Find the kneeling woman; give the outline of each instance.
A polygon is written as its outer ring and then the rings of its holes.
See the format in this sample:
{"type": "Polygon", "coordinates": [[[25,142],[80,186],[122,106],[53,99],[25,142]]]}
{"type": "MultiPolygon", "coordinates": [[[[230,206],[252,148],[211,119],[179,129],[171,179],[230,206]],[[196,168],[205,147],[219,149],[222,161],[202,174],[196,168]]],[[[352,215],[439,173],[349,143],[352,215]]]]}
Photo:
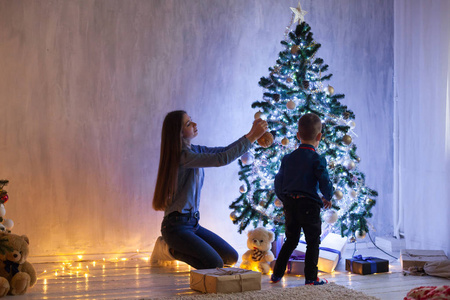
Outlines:
{"type": "Polygon", "coordinates": [[[197,269],[217,268],[236,263],[238,259],[238,254],[235,249],[219,236],[205,228],[199,225],[200,214],[199,213],[200,195],[204,177],[204,167],[217,167],[229,164],[249,150],[253,142],[257,140],[267,129],[267,122],[260,119],[255,120],[250,132],[226,147],[210,147],[191,145],[191,140],[197,136],[197,126],[185,111],[174,111],[167,114],[162,127],[160,159],[156,185],[153,200],[153,209],[165,211],[161,227],[161,233],[169,248],[170,254],[176,259],[184,262],[197,269]]]}

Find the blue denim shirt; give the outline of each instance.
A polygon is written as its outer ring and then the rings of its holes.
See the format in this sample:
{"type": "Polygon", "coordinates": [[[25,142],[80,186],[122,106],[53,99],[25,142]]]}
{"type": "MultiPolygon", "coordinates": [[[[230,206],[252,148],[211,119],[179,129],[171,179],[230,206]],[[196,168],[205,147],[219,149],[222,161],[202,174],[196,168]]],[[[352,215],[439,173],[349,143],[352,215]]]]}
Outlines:
{"type": "Polygon", "coordinates": [[[284,202],[287,194],[293,194],[306,197],[315,200],[323,207],[323,203],[318,194],[318,188],[326,200],[330,201],[333,195],[333,188],[327,169],[327,163],[324,157],[317,154],[313,146],[308,144],[301,144],[299,148],[288,154],[283,157],[279,171],[275,177],[275,192],[278,198],[284,202]]]}
{"type": "Polygon", "coordinates": [[[226,165],[230,163],[248,151],[251,146],[251,142],[244,136],[226,147],[210,147],[195,145],[184,145],[181,153],[180,166],[178,172],[178,180],[177,191],[172,202],[165,210],[165,216],[175,211],[182,213],[195,212],[199,209],[201,189],[203,184],[204,176],[204,172],[203,168],[208,167],[218,167],[226,165]]]}

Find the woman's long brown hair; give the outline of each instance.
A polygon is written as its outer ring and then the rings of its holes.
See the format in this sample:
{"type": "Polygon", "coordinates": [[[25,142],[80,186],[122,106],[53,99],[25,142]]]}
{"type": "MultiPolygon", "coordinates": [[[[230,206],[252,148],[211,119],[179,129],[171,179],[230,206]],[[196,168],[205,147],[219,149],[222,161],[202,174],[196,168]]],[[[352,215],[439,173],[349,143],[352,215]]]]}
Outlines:
{"type": "Polygon", "coordinates": [[[155,210],[164,210],[169,205],[170,205],[176,192],[177,184],[178,171],[182,146],[182,142],[181,133],[183,124],[182,123],[183,117],[186,112],[181,110],[173,111],[167,114],[164,120],[162,128],[161,139],[160,159],[157,178],[152,205],[155,210]]]}

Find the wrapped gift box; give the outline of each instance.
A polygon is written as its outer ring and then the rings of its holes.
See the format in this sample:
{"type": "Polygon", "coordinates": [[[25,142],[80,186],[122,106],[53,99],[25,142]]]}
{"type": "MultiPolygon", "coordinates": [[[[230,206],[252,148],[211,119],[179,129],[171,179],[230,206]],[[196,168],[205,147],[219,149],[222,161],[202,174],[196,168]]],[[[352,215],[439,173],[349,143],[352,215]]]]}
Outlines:
{"type": "Polygon", "coordinates": [[[191,289],[205,293],[228,293],[248,291],[257,290],[261,290],[261,273],[249,270],[237,268],[215,268],[217,269],[212,269],[190,270],[190,287],[191,289]]]}
{"type": "MultiPolygon", "coordinates": [[[[322,240],[319,248],[319,252],[318,269],[321,271],[330,273],[334,271],[341,257],[341,255],[345,249],[347,242],[347,238],[333,233],[328,233],[322,240]]],[[[294,255],[306,254],[306,243],[303,235],[298,246],[294,252],[294,255]]]]}
{"type": "Polygon", "coordinates": [[[444,251],[442,250],[420,250],[406,249],[402,249],[400,253],[400,257],[402,269],[408,271],[408,269],[412,267],[419,268],[423,268],[426,263],[428,262],[446,260],[448,259],[444,251]]]}
{"type": "Polygon", "coordinates": [[[346,259],[345,269],[353,273],[358,274],[364,275],[378,273],[389,272],[389,261],[387,260],[374,257],[365,257],[365,258],[359,255],[350,259],[346,259]]]}
{"type": "MultiPolygon", "coordinates": [[[[305,265],[304,256],[291,256],[287,264],[285,274],[298,275],[304,275],[304,267],[305,265]]],[[[270,264],[272,270],[273,270],[276,260],[273,260],[270,264]]]]}
{"type": "Polygon", "coordinates": [[[284,242],[285,236],[284,234],[279,234],[276,239],[272,242],[272,246],[271,250],[274,255],[275,258],[279,256],[278,255],[284,242]]]}

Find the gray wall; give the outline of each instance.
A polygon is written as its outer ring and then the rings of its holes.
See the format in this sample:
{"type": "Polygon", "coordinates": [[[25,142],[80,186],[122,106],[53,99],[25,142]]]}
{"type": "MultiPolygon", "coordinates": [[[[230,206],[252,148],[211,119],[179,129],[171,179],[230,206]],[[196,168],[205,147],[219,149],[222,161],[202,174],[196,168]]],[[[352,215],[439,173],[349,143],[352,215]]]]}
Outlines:
{"type": "MultiPolygon", "coordinates": [[[[286,27],[291,19],[290,7],[296,6],[298,1],[240,0],[133,0],[41,1],[0,0],[0,106],[2,110],[0,144],[0,177],[11,180],[7,188],[11,199],[6,204],[7,217],[15,221],[13,232],[30,236],[33,255],[118,252],[140,250],[150,251],[159,232],[162,213],[151,210],[151,202],[158,164],[161,123],[166,113],[175,109],[185,109],[199,125],[199,135],[194,142],[214,146],[227,144],[248,131],[253,120],[252,102],[261,98],[262,91],[257,84],[260,77],[267,75],[267,68],[274,65],[286,27]]],[[[302,6],[315,37],[322,46],[318,56],[324,58],[334,76],[330,83],[337,92],[347,94],[343,102],[355,112],[358,153],[362,159],[360,168],[367,176],[367,185],[381,193],[371,222],[380,235],[392,232],[392,133],[393,1],[325,0],[304,0],[302,6]]],[[[219,233],[235,247],[245,249],[246,235],[239,235],[230,220],[228,206],[239,194],[238,167],[235,163],[222,168],[207,170],[201,208],[203,225],[219,233]]]]}

